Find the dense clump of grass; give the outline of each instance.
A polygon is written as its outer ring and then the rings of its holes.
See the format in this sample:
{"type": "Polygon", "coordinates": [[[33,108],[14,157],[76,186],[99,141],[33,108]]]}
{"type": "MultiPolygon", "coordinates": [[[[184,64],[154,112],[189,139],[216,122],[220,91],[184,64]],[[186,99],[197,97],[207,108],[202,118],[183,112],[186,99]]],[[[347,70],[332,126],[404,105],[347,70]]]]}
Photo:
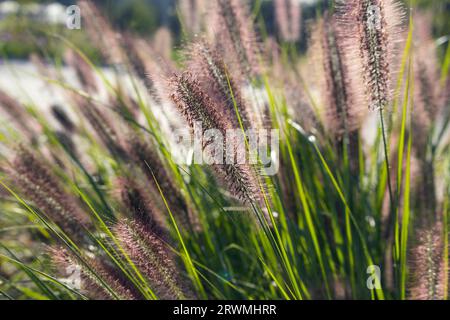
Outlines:
{"type": "MultiPolygon", "coordinates": [[[[167,53],[168,31],[164,28],[165,42],[158,36],[151,40],[116,31],[104,16],[87,24],[86,32],[109,66],[110,76],[66,39],[48,33],[49,41],[59,41],[68,49],[64,59],[77,77],[78,86],[71,85],[63,75],[60,64],[32,57],[46,89],[59,93],[65,100],[46,109],[37,102],[19,100],[0,90],[0,108],[2,116],[0,178],[0,297],[19,299],[448,299],[448,223],[450,183],[448,68],[450,49],[442,63],[436,58],[437,46],[429,31],[429,19],[419,11],[405,18],[397,2],[372,0],[336,1],[311,24],[308,41],[300,38],[301,10],[291,1],[275,1],[280,44],[266,34],[264,20],[243,1],[215,1],[209,6],[200,1],[181,1],[178,9],[186,47],[167,53]],[[213,128],[224,135],[229,128],[246,133],[240,144],[245,153],[251,151],[248,129],[279,129],[279,149],[265,150],[278,167],[277,174],[266,176],[261,159],[254,163],[200,165],[192,161],[192,150],[175,149],[178,129],[193,134],[199,122],[204,132],[213,128]],[[366,283],[374,264],[382,272],[374,289],[366,283]],[[305,54],[299,52],[294,43],[304,41],[310,46],[305,54]],[[282,21],[292,5],[298,11],[282,21]]],[[[207,139],[198,146],[206,159],[224,157],[207,139]]],[[[85,11],[95,17],[100,11],[89,1],[79,1],[85,11]]],[[[239,152],[233,148],[231,155],[237,158],[239,152]]]]}

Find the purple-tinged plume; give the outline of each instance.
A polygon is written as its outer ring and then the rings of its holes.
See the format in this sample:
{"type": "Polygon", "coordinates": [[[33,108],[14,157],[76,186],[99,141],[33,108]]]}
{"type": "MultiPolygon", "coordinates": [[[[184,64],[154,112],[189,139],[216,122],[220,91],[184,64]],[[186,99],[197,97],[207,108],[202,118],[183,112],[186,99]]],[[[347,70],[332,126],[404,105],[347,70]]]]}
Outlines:
{"type": "Polygon", "coordinates": [[[30,116],[27,112],[24,106],[15,99],[7,94],[5,91],[0,90],[0,110],[9,117],[12,122],[30,141],[36,138],[36,134],[40,129],[40,125],[35,122],[30,116]]]}
{"type": "Polygon", "coordinates": [[[178,0],[178,7],[181,15],[182,21],[182,25],[186,31],[192,34],[198,34],[201,30],[203,26],[204,10],[206,5],[204,0],[178,0]]]}
{"type": "Polygon", "coordinates": [[[151,229],[139,222],[134,220],[125,220],[118,223],[115,227],[115,233],[121,245],[134,263],[148,279],[151,287],[158,297],[162,299],[184,299],[188,298],[185,288],[180,276],[172,253],[156,230],[151,229]]]}
{"type": "Polygon", "coordinates": [[[84,97],[74,96],[75,102],[83,115],[89,123],[95,133],[99,138],[105,147],[110,153],[112,155],[118,159],[124,160],[127,156],[124,148],[122,139],[118,132],[114,126],[113,123],[105,112],[101,112],[97,106],[84,97]]]}
{"type": "MultiPolygon", "coordinates": [[[[171,97],[180,112],[186,119],[192,130],[197,122],[202,124],[202,135],[208,130],[218,130],[222,135],[222,137],[227,137],[226,144],[227,148],[224,146],[220,163],[213,166],[220,180],[223,180],[227,185],[230,192],[236,197],[245,203],[253,201],[258,201],[262,199],[261,188],[259,177],[254,166],[247,163],[237,163],[236,159],[240,157],[239,152],[245,152],[246,148],[243,149],[242,143],[237,136],[228,138],[227,131],[234,128],[233,124],[224,114],[220,107],[215,106],[214,103],[203,90],[198,82],[193,77],[191,73],[187,71],[181,74],[173,76],[168,82],[172,92],[171,97]],[[231,147],[234,150],[225,150],[231,147]]],[[[202,146],[204,152],[209,143],[209,140],[205,139],[202,146]]],[[[216,159],[221,156],[216,154],[203,154],[216,159]]]]}
{"type": "Polygon", "coordinates": [[[221,108],[215,112],[221,113],[230,121],[235,128],[240,128],[240,125],[236,110],[237,109],[245,129],[254,125],[254,117],[251,110],[242,97],[240,90],[231,74],[228,71],[224,60],[218,51],[209,47],[205,42],[198,42],[189,48],[191,59],[189,63],[190,70],[192,70],[192,74],[195,75],[200,85],[207,93],[213,102],[212,107],[221,108]]]}
{"type": "Polygon", "coordinates": [[[91,299],[98,300],[138,300],[143,298],[137,291],[117,270],[98,259],[86,258],[85,261],[89,267],[83,263],[73,254],[61,247],[50,248],[49,253],[53,263],[60,273],[71,281],[70,285],[75,286],[80,285],[80,288],[73,288],[81,291],[91,299]]]}
{"type": "Polygon", "coordinates": [[[444,282],[447,277],[448,270],[445,266],[444,261],[444,256],[449,251],[444,246],[442,224],[438,223],[432,227],[422,229],[418,234],[418,242],[411,252],[411,258],[412,284],[410,288],[410,298],[413,300],[439,300],[443,299],[445,295],[444,290],[446,286],[444,282]]]}
{"type": "Polygon", "coordinates": [[[119,39],[120,35],[112,27],[106,18],[102,14],[100,9],[90,0],[79,0],[78,3],[81,12],[83,16],[83,30],[85,30],[91,41],[101,52],[109,64],[120,64],[124,62],[126,58],[126,54],[121,48],[119,39]]]}
{"type": "Polygon", "coordinates": [[[275,15],[278,32],[282,40],[289,42],[295,42],[300,39],[301,27],[301,22],[302,14],[300,2],[297,0],[274,0],[275,10],[275,15]]]}
{"type": "Polygon", "coordinates": [[[399,3],[394,0],[356,0],[342,1],[337,2],[336,8],[337,20],[342,27],[345,33],[347,41],[344,50],[350,58],[359,58],[361,61],[354,60],[361,68],[360,72],[364,75],[364,88],[361,88],[365,93],[368,105],[371,110],[376,110],[384,108],[388,105],[391,99],[393,71],[395,70],[396,62],[395,48],[398,44],[403,18],[399,3]]]}
{"type": "Polygon", "coordinates": [[[37,158],[33,152],[23,146],[19,146],[9,171],[14,183],[20,190],[21,194],[25,200],[32,201],[36,207],[60,227],[65,232],[74,237],[82,238],[83,228],[89,226],[88,217],[79,207],[75,198],[65,191],[58,178],[54,175],[49,167],[37,158]]]}
{"type": "Polygon", "coordinates": [[[95,74],[92,68],[78,53],[70,49],[65,52],[64,59],[67,64],[74,69],[77,77],[79,81],[83,88],[88,92],[92,94],[98,92],[99,88],[95,74]]]}
{"type": "Polygon", "coordinates": [[[344,31],[340,25],[336,23],[335,19],[326,13],[323,19],[320,19],[315,26],[312,38],[312,52],[318,61],[318,65],[322,66],[320,72],[323,76],[322,90],[324,94],[324,99],[326,110],[326,116],[328,128],[340,140],[345,133],[350,133],[357,130],[360,126],[362,121],[361,116],[364,109],[362,101],[364,101],[356,87],[361,85],[361,78],[358,73],[352,66],[353,61],[345,54],[346,44],[344,31]]]}
{"type": "Polygon", "coordinates": [[[238,64],[232,70],[239,72],[246,78],[251,77],[257,77],[260,73],[259,60],[259,50],[257,42],[256,34],[249,11],[245,2],[240,0],[215,0],[214,12],[212,15],[218,20],[214,25],[219,28],[216,38],[216,42],[218,46],[227,52],[227,57],[232,64],[238,64]]]}
{"type": "Polygon", "coordinates": [[[120,196],[120,198],[129,216],[139,221],[142,225],[146,226],[160,235],[162,235],[167,232],[163,226],[165,225],[164,217],[158,207],[154,204],[152,199],[149,195],[150,190],[145,190],[135,179],[127,177],[128,178],[120,178],[117,183],[120,196]]]}
{"type": "MultiPolygon", "coordinates": [[[[161,199],[158,184],[161,189],[161,191],[177,221],[186,228],[190,226],[196,228],[197,224],[197,219],[194,213],[189,208],[183,195],[163,163],[154,146],[149,143],[142,137],[136,134],[130,134],[127,141],[128,152],[130,156],[130,161],[137,165],[145,175],[151,187],[156,199],[161,199]]],[[[163,212],[167,209],[164,207],[163,212]]]]}

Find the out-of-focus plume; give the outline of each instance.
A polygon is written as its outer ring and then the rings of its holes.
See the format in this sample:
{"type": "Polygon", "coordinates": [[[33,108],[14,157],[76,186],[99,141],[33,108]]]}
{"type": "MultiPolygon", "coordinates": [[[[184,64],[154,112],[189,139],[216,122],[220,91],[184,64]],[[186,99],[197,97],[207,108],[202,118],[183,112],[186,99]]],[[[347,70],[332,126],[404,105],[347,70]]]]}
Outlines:
{"type": "Polygon", "coordinates": [[[151,44],[143,39],[137,38],[129,35],[124,38],[124,43],[128,50],[129,55],[128,56],[130,63],[135,73],[142,81],[147,88],[148,91],[153,100],[160,103],[166,100],[166,95],[165,86],[166,76],[172,73],[176,70],[176,67],[172,61],[164,58],[159,54],[155,50],[151,44]]]}
{"type": "Polygon", "coordinates": [[[11,168],[8,171],[14,183],[20,190],[22,196],[27,200],[31,200],[36,206],[65,232],[81,240],[83,232],[83,228],[89,226],[88,217],[79,207],[76,200],[70,194],[66,192],[56,176],[52,173],[50,168],[38,159],[34,153],[23,146],[19,146],[12,162],[11,168]]]}
{"type": "Polygon", "coordinates": [[[79,158],[78,150],[77,149],[73,140],[71,136],[64,131],[62,131],[58,130],[54,132],[54,134],[59,142],[66,151],[74,158],[79,158]]]}
{"type": "Polygon", "coordinates": [[[296,0],[274,0],[275,10],[275,17],[279,35],[281,39],[287,42],[295,42],[300,39],[302,14],[301,8],[300,1],[296,0]]]}
{"type": "Polygon", "coordinates": [[[65,131],[69,131],[67,132],[72,133],[76,130],[76,127],[74,123],[63,107],[59,105],[56,104],[51,106],[51,112],[54,118],[55,118],[65,131]]]}
{"type": "Polygon", "coordinates": [[[211,17],[216,20],[213,25],[218,27],[218,30],[213,30],[218,33],[215,38],[216,44],[226,55],[228,64],[233,66],[233,74],[241,73],[245,78],[254,77],[258,77],[260,73],[259,60],[259,49],[257,41],[256,34],[247,5],[244,1],[236,0],[215,0],[211,17]]]}
{"type": "Polygon", "coordinates": [[[40,125],[29,116],[24,106],[12,97],[2,90],[0,90],[0,109],[12,122],[29,140],[33,141],[37,136],[37,134],[40,130],[40,125]]]}
{"type": "Polygon", "coordinates": [[[112,111],[117,114],[125,121],[129,121],[133,122],[138,120],[140,112],[140,107],[138,102],[133,97],[128,94],[126,89],[119,83],[117,85],[116,91],[114,95],[109,95],[109,105],[112,111]]]}
{"type": "Polygon", "coordinates": [[[74,281],[80,281],[80,291],[91,299],[100,300],[113,300],[117,299],[124,300],[137,300],[142,298],[129,282],[124,279],[123,275],[110,266],[97,259],[85,259],[89,266],[88,267],[78,259],[75,255],[70,253],[65,249],[61,247],[50,248],[49,253],[53,263],[60,273],[65,277],[69,277],[74,281]],[[72,278],[79,275],[79,279],[72,278]]]}
{"type": "Polygon", "coordinates": [[[440,108],[444,105],[442,90],[437,84],[439,83],[439,69],[437,59],[436,45],[432,37],[431,28],[432,24],[431,21],[432,17],[424,14],[416,13],[414,16],[414,52],[413,56],[414,68],[414,107],[412,119],[414,134],[414,146],[418,155],[423,157],[426,156],[426,145],[430,132],[430,125],[435,120],[440,108]]]}
{"type": "Polygon", "coordinates": [[[129,220],[125,220],[118,223],[115,227],[115,233],[121,245],[135,264],[148,279],[151,287],[158,297],[162,299],[183,299],[187,298],[187,294],[175,263],[173,255],[167,245],[162,239],[160,234],[156,231],[148,227],[137,221],[129,220]]]}
{"type": "Polygon", "coordinates": [[[297,83],[293,84],[290,80],[289,82],[285,84],[285,93],[286,101],[290,102],[289,106],[291,109],[290,111],[294,120],[301,126],[301,130],[308,134],[313,134],[317,135],[317,128],[320,122],[315,113],[306,95],[298,85],[297,83]]]}
{"type": "Polygon", "coordinates": [[[169,29],[165,27],[160,27],[155,33],[153,37],[153,47],[156,53],[160,56],[165,60],[167,61],[171,61],[172,47],[172,35],[169,29]]]}
{"type": "Polygon", "coordinates": [[[347,150],[350,168],[354,177],[358,177],[359,165],[358,155],[359,141],[359,129],[362,123],[364,111],[367,110],[364,106],[364,96],[359,88],[362,82],[360,74],[360,69],[356,67],[358,62],[353,59],[346,52],[346,48],[347,44],[345,30],[340,24],[337,24],[335,19],[326,12],[323,18],[319,20],[315,26],[312,38],[311,54],[314,55],[312,59],[319,60],[318,66],[320,66],[319,79],[323,94],[326,120],[326,129],[330,131],[334,137],[337,144],[337,148],[341,158],[344,150],[347,150]]]}
{"type": "MultiPolygon", "coordinates": [[[[271,84],[274,87],[279,87],[284,93],[284,98],[287,103],[288,112],[295,122],[301,126],[301,130],[311,134],[317,134],[316,129],[320,122],[312,106],[311,101],[301,84],[297,70],[298,66],[290,64],[286,69],[286,62],[282,56],[281,49],[277,41],[272,37],[268,37],[265,42],[265,61],[271,65],[271,72],[272,78],[280,82],[271,84]]],[[[315,74],[323,73],[322,53],[314,52],[314,60],[318,62],[313,64],[316,66],[315,74]]],[[[322,49],[319,41],[314,41],[318,51],[322,49]]],[[[268,118],[271,118],[269,114],[268,118]]]]}
{"type": "Polygon", "coordinates": [[[85,30],[91,40],[92,44],[96,45],[102,54],[109,63],[114,65],[123,63],[126,56],[121,47],[119,39],[120,35],[116,32],[114,30],[110,24],[93,2],[89,0],[79,0],[78,4],[83,15],[83,30],[85,30]]]}
{"type": "Polygon", "coordinates": [[[393,75],[398,61],[395,54],[395,49],[400,39],[401,27],[403,23],[403,14],[400,8],[399,2],[392,0],[356,0],[344,1],[340,0],[336,5],[337,21],[342,27],[346,37],[346,41],[344,47],[346,54],[349,58],[359,57],[361,60],[358,64],[364,77],[364,87],[360,86],[360,90],[365,92],[368,105],[371,110],[376,110],[387,107],[391,99],[392,88],[391,86],[393,75]]]}
{"type": "Polygon", "coordinates": [[[431,140],[433,123],[436,122],[438,114],[445,103],[445,99],[442,93],[442,89],[439,85],[439,68],[437,60],[436,44],[432,38],[431,26],[432,26],[431,16],[417,12],[413,17],[414,21],[414,46],[413,61],[414,83],[414,104],[412,114],[413,149],[420,162],[420,175],[416,185],[417,193],[417,203],[420,208],[421,219],[426,219],[434,221],[437,209],[436,192],[435,165],[433,157],[428,147],[431,140]]]}
{"type": "Polygon", "coordinates": [[[114,127],[112,123],[105,113],[100,112],[96,105],[85,98],[80,96],[73,96],[73,99],[83,115],[87,120],[91,126],[93,130],[98,136],[107,150],[115,157],[122,160],[126,159],[126,153],[123,146],[123,142],[121,137],[118,133],[114,127]]]}
{"type": "Polygon", "coordinates": [[[414,300],[442,300],[445,295],[444,291],[446,286],[444,282],[447,277],[446,274],[448,272],[444,265],[444,256],[448,251],[444,246],[442,225],[438,223],[431,227],[422,229],[418,234],[418,242],[411,252],[411,257],[412,263],[411,267],[412,275],[410,291],[410,298],[414,300]]]}
{"type": "Polygon", "coordinates": [[[142,81],[152,96],[155,94],[154,89],[154,84],[151,77],[150,71],[149,60],[152,60],[147,56],[152,55],[148,53],[153,51],[150,46],[145,43],[144,40],[135,38],[131,35],[127,35],[123,40],[124,45],[128,48],[129,52],[129,60],[133,70],[136,74],[142,81]]]}
{"type": "Polygon", "coordinates": [[[65,62],[75,70],[78,79],[83,88],[90,94],[97,93],[99,88],[98,86],[96,77],[91,67],[78,53],[71,49],[67,49],[65,53],[64,58],[65,62]]]}
{"type": "Polygon", "coordinates": [[[206,5],[205,0],[178,0],[178,6],[182,21],[182,25],[188,33],[195,35],[199,33],[202,29],[203,25],[203,18],[206,5]]]}
{"type": "Polygon", "coordinates": [[[139,77],[146,87],[151,97],[154,101],[159,102],[165,97],[165,80],[163,80],[166,74],[170,74],[175,68],[172,62],[163,58],[157,54],[151,45],[143,39],[138,38],[128,35],[123,38],[123,42],[128,51],[128,59],[136,75],[139,77]]]}
{"type": "Polygon", "coordinates": [[[127,140],[128,152],[130,155],[130,159],[139,167],[146,176],[148,181],[152,187],[152,191],[156,194],[155,198],[160,198],[158,184],[164,196],[168,202],[171,210],[175,216],[177,223],[179,223],[185,227],[194,227],[197,223],[195,216],[190,210],[181,192],[177,187],[171,176],[165,167],[154,147],[140,136],[135,134],[130,134],[127,140]]]}
{"type": "Polygon", "coordinates": [[[46,62],[42,57],[35,53],[31,53],[29,58],[31,62],[36,68],[39,74],[43,75],[46,77],[50,79],[56,79],[59,77],[58,76],[55,71],[54,68],[49,68],[49,67],[46,62]]]}
{"type": "Polygon", "coordinates": [[[328,129],[340,140],[344,134],[348,134],[357,130],[361,124],[362,120],[361,117],[364,110],[362,96],[355,87],[361,85],[361,78],[356,70],[352,69],[351,65],[355,61],[349,60],[345,53],[345,36],[344,31],[340,25],[336,23],[332,16],[325,14],[323,18],[319,20],[315,26],[312,38],[313,44],[311,48],[316,59],[320,59],[319,63],[323,80],[321,84],[323,90],[326,109],[326,114],[328,129]]]}
{"type": "Polygon", "coordinates": [[[271,73],[274,79],[284,79],[287,70],[284,67],[282,63],[282,57],[281,48],[277,40],[272,36],[270,36],[265,39],[264,44],[264,49],[263,53],[265,62],[271,65],[271,73]]]}
{"type": "MultiPolygon", "coordinates": [[[[54,117],[61,127],[61,129],[54,132],[54,135],[66,152],[68,152],[72,158],[76,159],[80,159],[80,155],[78,151],[78,148],[74,140],[76,138],[75,133],[77,132],[77,128],[75,124],[69,115],[63,107],[56,104],[51,106],[50,111],[53,117],[54,117]]],[[[64,162],[54,152],[50,151],[53,157],[60,167],[64,168],[64,162]]]]}
{"type": "Polygon", "coordinates": [[[148,193],[152,190],[146,190],[134,179],[129,177],[119,178],[117,185],[121,200],[127,212],[130,216],[157,233],[162,236],[166,231],[164,227],[165,223],[164,218],[158,207],[154,203],[148,193]]]}

